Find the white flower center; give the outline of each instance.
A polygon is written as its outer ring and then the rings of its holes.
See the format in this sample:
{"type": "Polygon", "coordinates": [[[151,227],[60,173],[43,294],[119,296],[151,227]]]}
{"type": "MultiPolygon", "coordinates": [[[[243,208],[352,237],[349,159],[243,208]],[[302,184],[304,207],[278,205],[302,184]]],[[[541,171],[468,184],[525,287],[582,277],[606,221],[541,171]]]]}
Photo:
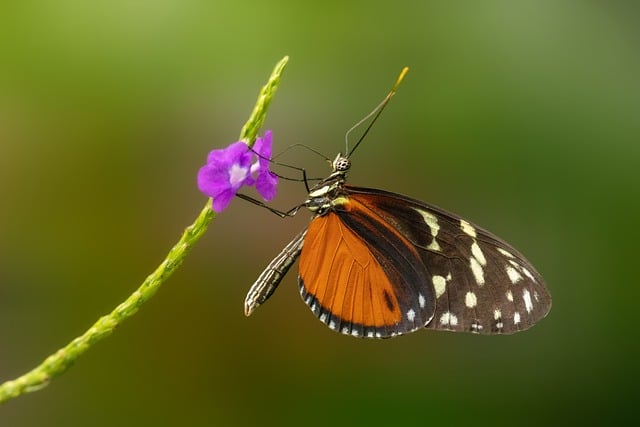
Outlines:
{"type": "Polygon", "coordinates": [[[260,166],[258,161],[257,160],[251,165],[250,170],[251,174],[254,174],[260,170],[260,166]]]}
{"type": "Polygon", "coordinates": [[[233,164],[229,171],[229,179],[231,186],[235,186],[242,183],[245,179],[247,177],[248,171],[247,169],[242,167],[238,164],[233,164]]]}

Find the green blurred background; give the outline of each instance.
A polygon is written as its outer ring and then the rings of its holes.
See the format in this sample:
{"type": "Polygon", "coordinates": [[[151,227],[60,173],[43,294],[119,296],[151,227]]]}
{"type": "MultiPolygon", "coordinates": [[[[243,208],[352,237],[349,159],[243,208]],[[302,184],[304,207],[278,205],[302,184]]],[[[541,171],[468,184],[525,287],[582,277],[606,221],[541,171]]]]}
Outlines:
{"type": "MultiPolygon", "coordinates": [[[[2,1],[0,10],[0,380],[14,379],[76,336],[129,295],[158,263],[206,202],[195,186],[195,176],[209,150],[235,141],[273,65],[286,54],[292,57],[264,128],[273,130],[277,151],[301,142],[331,156],[343,149],[345,131],[380,102],[404,64],[412,68],[401,89],[355,156],[351,183],[397,191],[455,211],[500,235],[526,254],[546,278],[555,302],[549,317],[529,331],[509,337],[486,337],[425,331],[387,341],[363,341],[335,334],[316,320],[298,296],[294,273],[288,276],[272,299],[247,320],[242,313],[245,293],[266,264],[309,219],[306,211],[286,221],[238,199],[219,216],[176,274],[142,310],[44,390],[15,399],[0,408],[0,426],[225,425],[547,425],[637,418],[638,390],[638,268],[640,153],[640,16],[630,2],[565,1],[409,2],[325,2],[110,1],[2,1]]],[[[327,164],[304,150],[291,150],[281,160],[308,168],[315,177],[327,174],[327,164]]],[[[284,210],[303,200],[306,191],[300,183],[284,183],[273,205],[284,210]]]]}

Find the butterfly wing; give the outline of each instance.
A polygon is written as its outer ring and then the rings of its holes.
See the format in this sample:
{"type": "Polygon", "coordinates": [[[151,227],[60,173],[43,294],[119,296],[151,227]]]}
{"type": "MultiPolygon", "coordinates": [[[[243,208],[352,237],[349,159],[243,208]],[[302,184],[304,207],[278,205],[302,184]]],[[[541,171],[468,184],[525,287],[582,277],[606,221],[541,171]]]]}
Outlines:
{"type": "Polygon", "coordinates": [[[433,316],[434,308],[431,287],[425,286],[422,279],[427,274],[419,254],[397,230],[381,218],[373,215],[355,200],[340,209],[314,218],[309,226],[300,257],[299,284],[302,297],[319,319],[333,329],[342,333],[359,337],[389,337],[412,331],[424,327],[433,316]],[[375,243],[362,238],[376,235],[375,243]]]}
{"type": "Polygon", "coordinates": [[[500,333],[507,334],[526,329],[548,314],[552,301],[541,276],[521,254],[499,238],[451,213],[407,197],[375,189],[345,186],[346,195],[332,212],[312,220],[301,252],[299,281],[303,298],[321,320],[340,332],[360,336],[386,337],[412,331],[420,327],[488,334],[500,333]]]}

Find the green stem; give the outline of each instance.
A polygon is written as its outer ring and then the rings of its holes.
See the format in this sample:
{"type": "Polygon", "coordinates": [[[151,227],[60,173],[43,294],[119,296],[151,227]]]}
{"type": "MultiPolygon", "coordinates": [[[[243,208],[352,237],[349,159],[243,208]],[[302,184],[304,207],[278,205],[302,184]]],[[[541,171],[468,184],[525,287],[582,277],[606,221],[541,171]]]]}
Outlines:
{"type": "MultiPolygon", "coordinates": [[[[183,262],[188,252],[204,233],[215,215],[211,208],[211,202],[208,201],[194,223],[186,228],[179,241],[170,250],[165,260],[144,281],[140,287],[110,313],[101,317],[83,334],[45,359],[41,364],[18,378],[0,384],[0,403],[28,392],[36,391],[46,386],[55,377],[65,372],[75,361],[80,356],[100,340],[110,335],[117,326],[137,312],[141,306],[155,294],[159,288],[183,262]]],[[[266,85],[262,88],[254,109],[249,119],[242,129],[240,139],[252,145],[264,121],[268,107],[279,84],[281,74],[289,58],[285,56],[275,67],[266,85]]]]}
{"type": "Polygon", "coordinates": [[[240,134],[240,139],[244,141],[252,148],[257,135],[264,122],[266,116],[266,112],[273,97],[279,85],[281,74],[288,61],[288,56],[285,56],[275,67],[266,85],[262,88],[251,116],[243,127],[240,134]]]}

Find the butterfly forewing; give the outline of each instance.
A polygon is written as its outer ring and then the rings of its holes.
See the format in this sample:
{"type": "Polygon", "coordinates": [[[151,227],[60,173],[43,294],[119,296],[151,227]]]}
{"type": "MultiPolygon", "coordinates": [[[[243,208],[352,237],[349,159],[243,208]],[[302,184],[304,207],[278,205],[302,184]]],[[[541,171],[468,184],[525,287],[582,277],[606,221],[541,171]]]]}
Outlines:
{"type": "MultiPolygon", "coordinates": [[[[528,328],[547,314],[551,305],[551,299],[546,289],[542,278],[528,261],[514,249],[499,238],[453,214],[410,198],[380,190],[345,186],[350,201],[361,203],[401,234],[419,255],[423,274],[420,278],[420,285],[430,287],[431,291],[423,293],[434,299],[435,311],[432,319],[425,325],[429,328],[489,334],[496,333],[508,334],[528,328]]],[[[362,236],[369,244],[376,245],[377,239],[375,233],[371,236],[362,236]]],[[[398,258],[386,257],[391,262],[403,262],[398,258]]]]}

